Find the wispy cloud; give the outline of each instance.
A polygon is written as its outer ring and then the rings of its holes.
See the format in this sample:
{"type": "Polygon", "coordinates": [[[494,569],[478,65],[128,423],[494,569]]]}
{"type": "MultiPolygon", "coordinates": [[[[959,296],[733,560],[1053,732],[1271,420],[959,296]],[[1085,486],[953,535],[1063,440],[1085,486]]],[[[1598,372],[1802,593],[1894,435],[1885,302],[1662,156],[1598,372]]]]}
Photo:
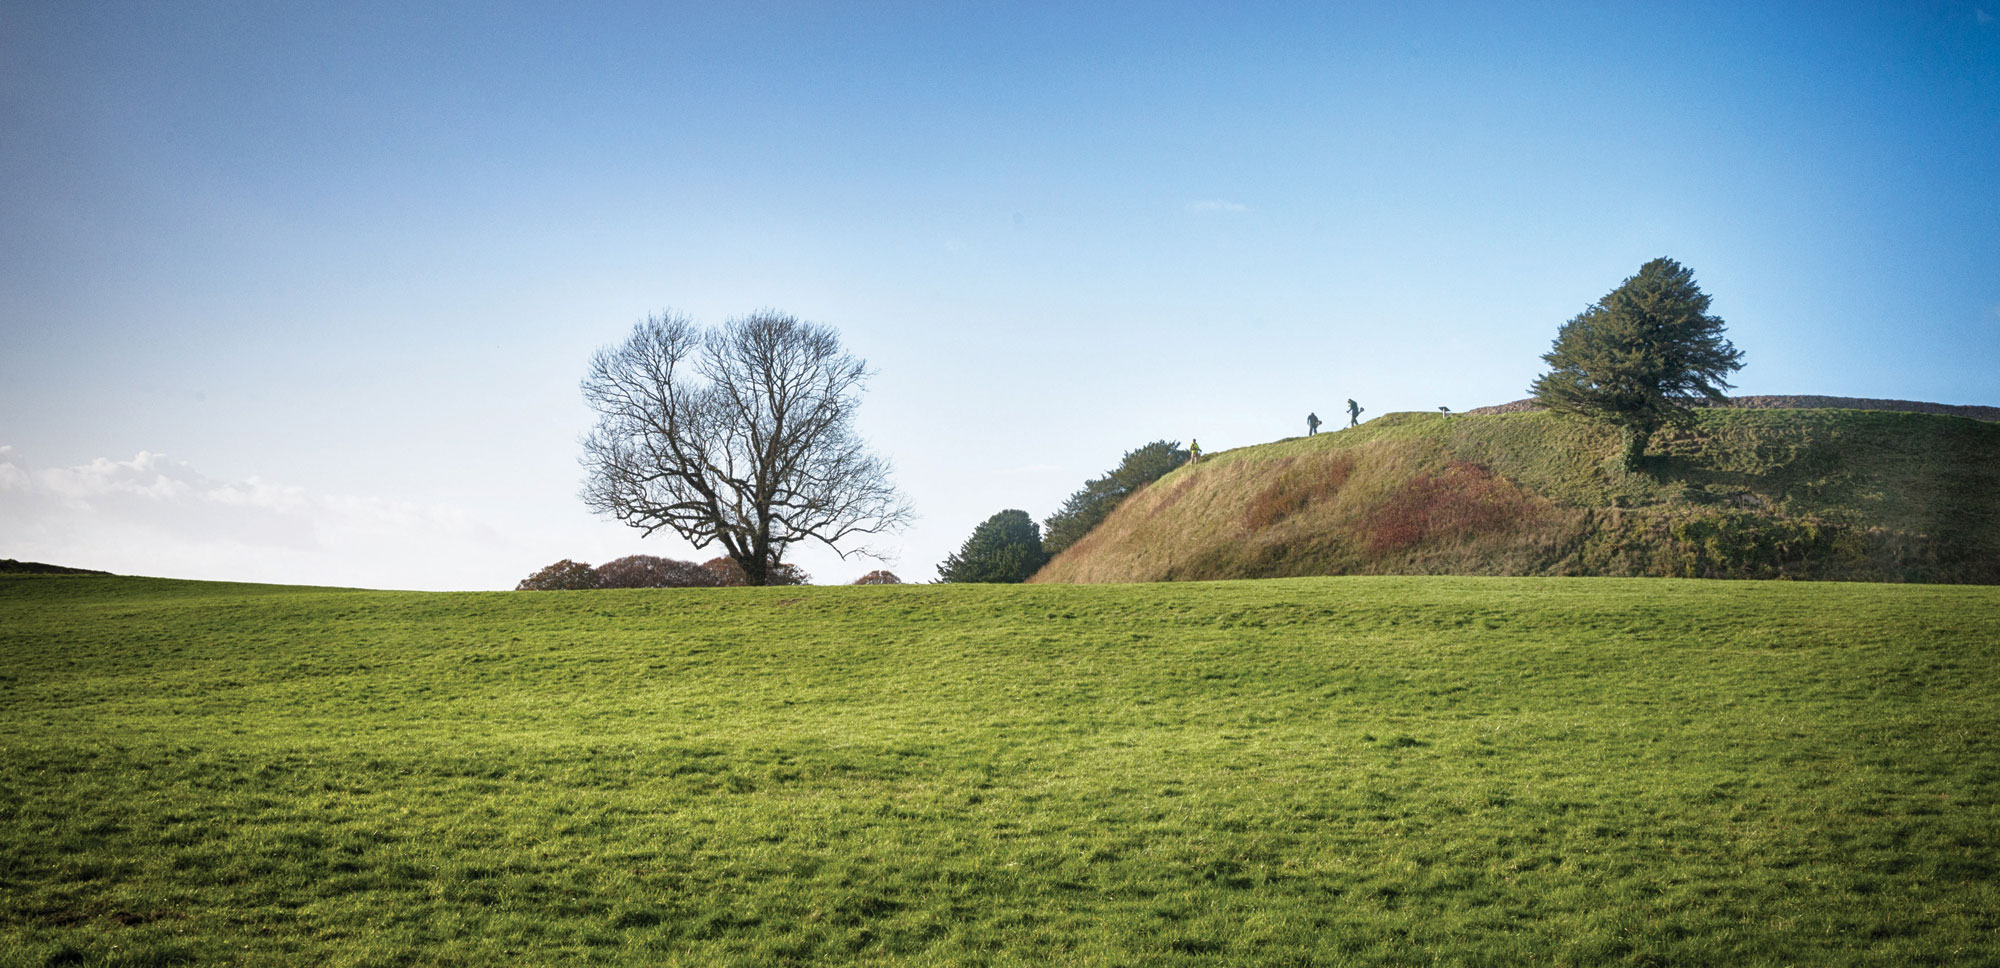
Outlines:
{"type": "Polygon", "coordinates": [[[184,461],[144,450],[130,460],[98,459],[85,464],[37,469],[13,446],[0,447],[0,555],[137,574],[434,588],[445,563],[496,553],[510,542],[463,509],[442,505],[323,493],[255,477],[234,481],[211,478],[184,461]]]}
{"type": "Polygon", "coordinates": [[[1239,213],[1249,211],[1248,206],[1237,202],[1220,199],[1211,199],[1191,202],[1184,207],[1190,212],[1219,213],[1239,213]]]}
{"type": "Polygon", "coordinates": [[[1975,8],[1975,16],[1977,23],[1983,26],[1994,24],[1995,17],[1982,8],[1975,8]]]}

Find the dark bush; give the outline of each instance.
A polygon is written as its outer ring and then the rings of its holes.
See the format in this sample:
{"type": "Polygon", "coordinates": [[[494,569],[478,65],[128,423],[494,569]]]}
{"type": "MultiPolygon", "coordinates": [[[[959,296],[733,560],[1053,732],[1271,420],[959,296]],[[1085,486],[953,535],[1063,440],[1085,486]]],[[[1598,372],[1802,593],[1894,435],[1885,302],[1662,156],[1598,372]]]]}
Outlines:
{"type": "Polygon", "coordinates": [[[568,559],[563,559],[540,570],[518,583],[515,590],[524,591],[549,590],[574,590],[598,588],[599,578],[597,571],[589,565],[568,559]]]}
{"type": "Polygon", "coordinates": [[[858,585],[894,585],[904,583],[901,579],[892,572],[885,570],[874,570],[857,579],[853,584],[858,585]]]}
{"type": "Polygon", "coordinates": [[[995,514],[977,527],[958,552],[939,565],[938,570],[941,582],[1022,583],[1048,562],[1049,556],[1044,550],[1039,527],[1023,510],[1009,509],[995,514]]]}

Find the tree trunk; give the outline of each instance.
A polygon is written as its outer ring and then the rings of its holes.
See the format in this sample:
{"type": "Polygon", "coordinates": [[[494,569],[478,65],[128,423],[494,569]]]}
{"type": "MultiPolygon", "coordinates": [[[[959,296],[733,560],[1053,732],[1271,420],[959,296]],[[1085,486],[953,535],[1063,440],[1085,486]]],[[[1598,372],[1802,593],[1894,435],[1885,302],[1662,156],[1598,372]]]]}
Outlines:
{"type": "Polygon", "coordinates": [[[1646,448],[1652,432],[1652,428],[1627,425],[1623,429],[1623,466],[1628,471],[1636,471],[1641,468],[1646,448]]]}

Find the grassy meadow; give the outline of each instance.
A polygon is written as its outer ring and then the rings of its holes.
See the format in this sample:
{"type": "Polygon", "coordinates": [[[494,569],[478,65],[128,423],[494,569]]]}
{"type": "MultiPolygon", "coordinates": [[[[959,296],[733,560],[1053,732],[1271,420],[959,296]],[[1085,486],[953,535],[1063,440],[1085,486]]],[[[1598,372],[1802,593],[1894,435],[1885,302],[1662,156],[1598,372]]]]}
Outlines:
{"type": "Polygon", "coordinates": [[[0,576],[0,965],[986,964],[1581,965],[1974,965],[2000,962],[2000,587],[1613,579],[1371,577],[1104,586],[924,586],[449,594],[397,593],[81,576],[0,576]]]}

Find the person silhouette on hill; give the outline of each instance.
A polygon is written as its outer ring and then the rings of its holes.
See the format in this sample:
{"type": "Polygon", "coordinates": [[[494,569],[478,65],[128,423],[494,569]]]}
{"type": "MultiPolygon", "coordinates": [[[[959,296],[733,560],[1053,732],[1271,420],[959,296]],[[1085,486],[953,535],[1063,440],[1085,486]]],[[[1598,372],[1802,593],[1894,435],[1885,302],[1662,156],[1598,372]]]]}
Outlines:
{"type": "Polygon", "coordinates": [[[1365,410],[1357,404],[1356,401],[1351,398],[1347,400],[1347,408],[1350,415],[1350,427],[1358,426],[1358,417],[1365,410]]]}
{"type": "Polygon", "coordinates": [[[1189,454],[1189,463],[1198,463],[1201,451],[1198,441],[1191,439],[1188,450],[1189,454]]]}
{"type": "Polygon", "coordinates": [[[1316,434],[1321,422],[1315,413],[1309,413],[1307,420],[1309,436],[1316,434]]]}

